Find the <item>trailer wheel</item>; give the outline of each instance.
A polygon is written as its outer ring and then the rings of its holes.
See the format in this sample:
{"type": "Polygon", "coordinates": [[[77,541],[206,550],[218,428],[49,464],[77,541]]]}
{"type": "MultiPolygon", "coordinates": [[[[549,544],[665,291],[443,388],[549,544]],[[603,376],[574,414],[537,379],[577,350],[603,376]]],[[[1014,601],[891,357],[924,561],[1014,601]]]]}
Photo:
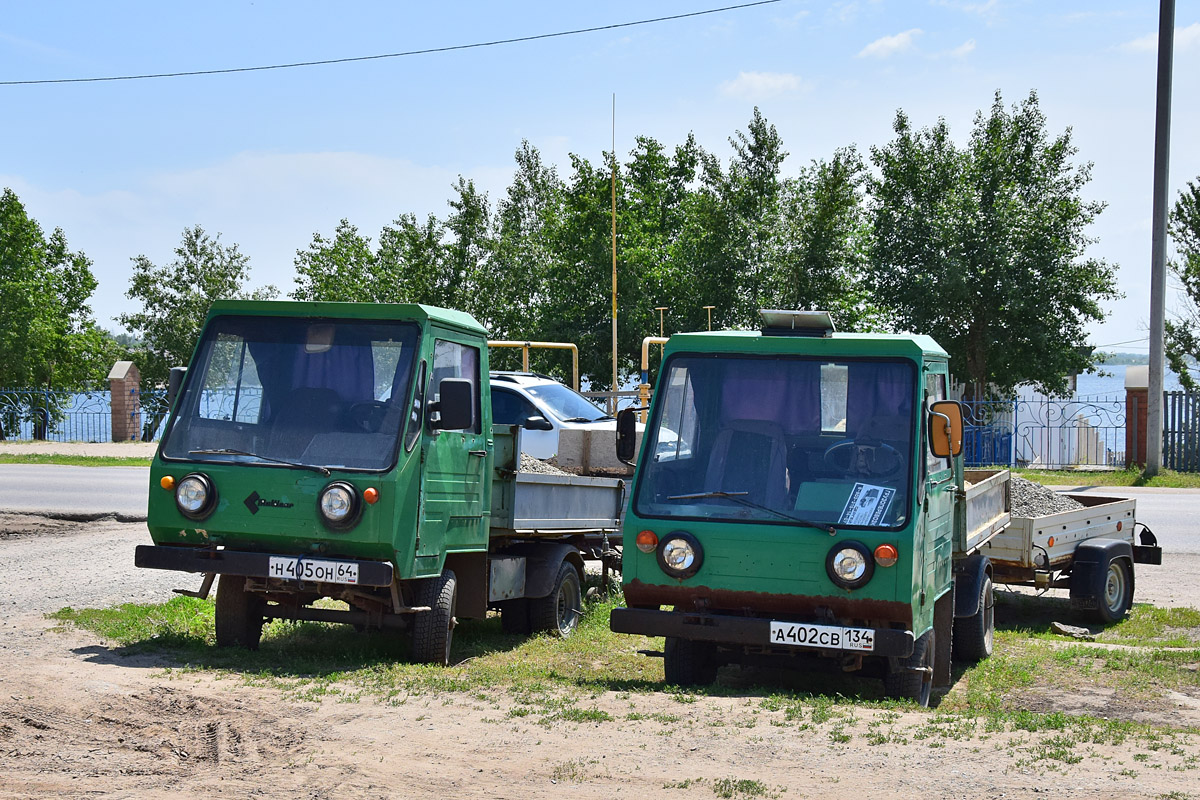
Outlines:
{"type": "Polygon", "coordinates": [[[674,637],[667,637],[665,641],[664,654],[664,664],[665,682],[670,685],[685,687],[712,684],[716,679],[718,666],[714,657],[713,646],[707,643],[674,637]]]}
{"type": "Polygon", "coordinates": [[[1097,605],[1097,616],[1100,622],[1108,624],[1117,622],[1125,618],[1132,604],[1133,584],[1131,567],[1124,557],[1113,557],[1108,562],[1097,605]]]}
{"type": "Polygon", "coordinates": [[[452,635],[457,622],[455,615],[457,595],[457,581],[453,570],[445,569],[440,577],[419,581],[414,593],[417,605],[429,606],[431,610],[427,612],[417,612],[413,621],[413,658],[420,663],[431,663],[449,666],[452,635]]]}
{"type": "Polygon", "coordinates": [[[528,601],[530,625],[533,632],[549,632],[565,639],[576,629],[581,612],[582,602],[581,585],[579,575],[574,566],[568,562],[563,562],[554,583],[554,587],[548,596],[541,598],[530,598],[528,601]]]}
{"type": "Polygon", "coordinates": [[[521,598],[505,601],[500,604],[501,624],[502,630],[505,634],[516,635],[529,635],[532,631],[529,613],[529,603],[527,599],[521,598]]]}
{"type": "Polygon", "coordinates": [[[889,660],[888,669],[884,679],[885,692],[890,697],[897,699],[911,699],[923,708],[929,705],[933,681],[933,668],[935,649],[935,636],[932,628],[916,640],[913,652],[906,660],[895,659],[889,660]]]}
{"type": "Polygon", "coordinates": [[[985,576],[981,587],[977,613],[970,617],[955,619],[953,629],[953,654],[955,659],[973,662],[978,662],[991,656],[993,651],[994,629],[994,602],[993,583],[990,576],[985,576]]]}
{"type": "Polygon", "coordinates": [[[219,579],[215,605],[216,642],[218,647],[242,647],[252,650],[258,649],[264,620],[265,601],[259,596],[245,590],[245,576],[222,574],[219,579]]]}

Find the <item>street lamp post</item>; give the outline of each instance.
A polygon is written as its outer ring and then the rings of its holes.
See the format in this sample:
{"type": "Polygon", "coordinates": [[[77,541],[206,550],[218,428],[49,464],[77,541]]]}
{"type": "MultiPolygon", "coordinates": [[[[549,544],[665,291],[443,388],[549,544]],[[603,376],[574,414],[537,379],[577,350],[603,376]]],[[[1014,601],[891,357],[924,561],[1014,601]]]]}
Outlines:
{"type": "Polygon", "coordinates": [[[711,305],[707,305],[702,307],[707,310],[708,316],[708,330],[711,331],[712,327],[711,317],[712,311],[716,306],[711,305]]]}

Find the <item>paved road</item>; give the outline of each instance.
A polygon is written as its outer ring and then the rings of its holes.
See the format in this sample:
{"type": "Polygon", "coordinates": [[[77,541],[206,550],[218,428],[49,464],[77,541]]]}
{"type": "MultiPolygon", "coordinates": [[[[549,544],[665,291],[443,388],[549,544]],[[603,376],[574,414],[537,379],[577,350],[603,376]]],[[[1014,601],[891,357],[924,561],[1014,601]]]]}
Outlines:
{"type": "Polygon", "coordinates": [[[144,467],[79,467],[75,466],[3,464],[0,468],[0,511],[32,513],[84,518],[111,515],[130,520],[145,520],[148,495],[149,469],[144,467]]]}
{"type": "Polygon", "coordinates": [[[1200,489],[1170,489],[1127,487],[1079,487],[1059,489],[1068,492],[1085,492],[1089,494],[1137,499],[1136,517],[1153,531],[1165,553],[1179,553],[1200,554],[1200,489]]]}

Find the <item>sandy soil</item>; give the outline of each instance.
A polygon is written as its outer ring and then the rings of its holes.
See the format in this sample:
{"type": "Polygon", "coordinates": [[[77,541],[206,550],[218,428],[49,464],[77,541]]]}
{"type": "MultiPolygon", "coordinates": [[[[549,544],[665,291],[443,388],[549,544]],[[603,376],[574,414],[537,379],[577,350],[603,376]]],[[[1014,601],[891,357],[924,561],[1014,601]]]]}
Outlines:
{"type": "Polygon", "coordinates": [[[121,442],[99,443],[70,442],[12,441],[0,441],[0,454],[26,455],[33,454],[56,454],[80,456],[153,458],[157,447],[157,442],[121,442]]]}
{"type": "MultiPolygon", "coordinates": [[[[760,781],[766,792],[750,787],[733,797],[885,796],[892,797],[1158,797],[1195,791],[1200,737],[1170,732],[1155,746],[1134,735],[1122,743],[1076,745],[1080,764],[1044,759],[1057,733],[987,732],[982,723],[954,735],[937,734],[934,714],[916,711],[900,713],[840,706],[828,721],[763,708],[763,693],[753,689],[727,698],[608,692],[580,699],[579,707],[604,711],[612,718],[601,722],[550,721],[537,715],[523,716],[517,700],[502,692],[413,695],[391,703],[293,700],[270,688],[246,686],[240,679],[180,671],[159,656],[132,655],[76,629],[54,630],[42,614],[65,605],[94,606],[129,600],[163,599],[181,577],[132,568],[132,547],[147,540],[143,525],[105,521],[86,524],[0,514],[0,571],[5,576],[0,608],[0,798],[103,797],[170,798],[189,797],[322,798],[345,797],[590,798],[636,797],[713,798],[721,780],[760,781]]],[[[1030,700],[1035,708],[1111,716],[1179,728],[1200,728],[1200,702],[1182,695],[1145,704],[1117,696],[1066,691],[1030,700]]],[[[1170,570],[1140,571],[1139,599],[1200,606],[1200,556],[1170,570]]]]}

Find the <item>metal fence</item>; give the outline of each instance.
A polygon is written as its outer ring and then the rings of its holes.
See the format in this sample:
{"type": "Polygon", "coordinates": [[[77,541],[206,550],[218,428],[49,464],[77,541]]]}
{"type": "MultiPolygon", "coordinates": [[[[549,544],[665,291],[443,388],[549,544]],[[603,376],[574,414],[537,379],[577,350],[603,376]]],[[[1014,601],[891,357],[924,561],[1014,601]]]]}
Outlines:
{"type": "Polygon", "coordinates": [[[1126,398],[1055,398],[1035,397],[1001,401],[968,402],[964,446],[966,463],[971,466],[1002,465],[1040,468],[1091,467],[1125,467],[1126,398]]]}
{"type": "Polygon", "coordinates": [[[1200,394],[1192,394],[1177,391],[1164,393],[1163,424],[1164,429],[1163,452],[1163,466],[1169,469],[1191,472],[1200,471],[1200,394]]]}
{"type": "Polygon", "coordinates": [[[111,417],[110,392],[106,390],[78,392],[38,389],[0,388],[0,437],[12,440],[33,440],[101,442],[111,440],[111,417]]]}

